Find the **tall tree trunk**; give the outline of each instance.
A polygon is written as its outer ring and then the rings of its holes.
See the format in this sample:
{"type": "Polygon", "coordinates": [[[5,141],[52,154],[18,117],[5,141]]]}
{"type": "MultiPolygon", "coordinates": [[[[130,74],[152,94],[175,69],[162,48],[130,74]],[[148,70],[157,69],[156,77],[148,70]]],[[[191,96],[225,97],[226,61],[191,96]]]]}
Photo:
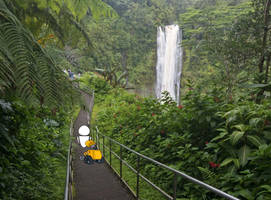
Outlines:
{"type": "MultiPolygon", "coordinates": [[[[267,38],[269,29],[268,29],[270,18],[269,20],[270,16],[269,12],[270,8],[271,0],[267,0],[265,7],[264,14],[264,33],[262,43],[262,47],[261,54],[258,66],[260,74],[261,73],[263,72],[263,68],[265,59],[265,52],[267,44],[267,38]]],[[[261,80],[260,81],[261,83],[261,80]]]]}
{"type": "Polygon", "coordinates": [[[125,50],[122,54],[122,67],[124,71],[125,75],[125,85],[124,83],[123,88],[127,87],[128,83],[128,78],[129,78],[128,74],[127,63],[127,56],[125,50]]]}
{"type": "Polygon", "coordinates": [[[226,71],[226,82],[227,88],[226,92],[227,100],[227,102],[232,95],[232,86],[233,86],[232,82],[233,82],[231,73],[229,64],[226,57],[224,55],[224,63],[226,71]]]}
{"type": "MultiPolygon", "coordinates": [[[[270,8],[271,0],[267,0],[265,5],[264,12],[264,29],[262,43],[262,48],[260,54],[260,58],[258,66],[259,72],[260,73],[262,73],[264,69],[264,64],[266,55],[267,40],[268,36],[269,28],[268,29],[270,18],[270,14],[269,12],[270,8]]],[[[260,103],[261,102],[261,98],[264,93],[265,89],[263,88],[258,92],[256,100],[256,103],[260,103]]],[[[266,67],[269,68],[269,63],[270,61],[267,60],[266,62],[266,67]]],[[[266,80],[260,78],[259,83],[261,83],[266,80]]],[[[267,59],[269,58],[269,60],[270,60],[269,56],[267,59]]],[[[266,74],[265,77],[266,79],[266,74]]],[[[268,69],[267,70],[268,72],[268,69]]]]}
{"type": "Polygon", "coordinates": [[[263,83],[267,84],[268,80],[269,69],[270,65],[271,55],[269,52],[266,63],[265,76],[265,82],[263,83]]]}
{"type": "MultiPolygon", "coordinates": [[[[270,66],[271,54],[269,53],[266,60],[265,76],[264,80],[264,84],[267,84],[268,80],[269,66],[270,66]]],[[[265,88],[262,88],[258,93],[257,95],[256,102],[259,103],[261,102],[261,97],[264,93],[265,92],[265,88]]]]}

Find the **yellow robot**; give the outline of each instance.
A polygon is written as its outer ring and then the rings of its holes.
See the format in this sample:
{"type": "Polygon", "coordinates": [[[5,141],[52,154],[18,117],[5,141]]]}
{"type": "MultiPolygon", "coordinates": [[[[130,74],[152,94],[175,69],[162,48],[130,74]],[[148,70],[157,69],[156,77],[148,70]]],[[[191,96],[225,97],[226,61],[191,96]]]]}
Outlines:
{"type": "Polygon", "coordinates": [[[103,163],[104,161],[104,159],[100,150],[97,149],[96,144],[93,140],[89,140],[85,142],[86,146],[91,149],[89,151],[88,149],[85,153],[84,151],[84,162],[87,164],[93,164],[95,162],[99,163],[103,163]]]}

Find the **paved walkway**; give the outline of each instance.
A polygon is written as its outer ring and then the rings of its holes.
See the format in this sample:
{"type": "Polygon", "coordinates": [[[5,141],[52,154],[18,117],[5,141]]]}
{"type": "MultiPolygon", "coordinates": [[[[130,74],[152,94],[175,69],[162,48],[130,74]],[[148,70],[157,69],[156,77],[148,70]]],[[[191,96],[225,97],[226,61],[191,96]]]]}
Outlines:
{"type": "MultiPolygon", "coordinates": [[[[92,165],[88,165],[83,162],[80,158],[85,150],[78,143],[76,139],[74,144],[75,153],[75,157],[73,162],[74,170],[75,196],[75,200],[135,200],[132,196],[126,189],[120,181],[107,165],[106,163],[99,164],[95,163],[92,165]]],[[[89,114],[88,110],[92,111],[91,101],[94,100],[87,94],[82,92],[82,98],[85,103],[85,110],[81,109],[79,114],[74,124],[74,136],[77,137],[79,127],[83,125],[87,125],[90,120],[89,114]]]]}

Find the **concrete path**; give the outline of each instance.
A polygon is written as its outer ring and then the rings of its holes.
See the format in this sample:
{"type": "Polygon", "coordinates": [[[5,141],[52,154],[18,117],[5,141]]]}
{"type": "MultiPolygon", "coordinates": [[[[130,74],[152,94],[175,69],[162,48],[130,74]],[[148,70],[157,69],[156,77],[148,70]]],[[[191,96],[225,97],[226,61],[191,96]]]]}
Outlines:
{"type": "MultiPolygon", "coordinates": [[[[76,138],[73,145],[75,150],[75,155],[73,163],[74,178],[75,188],[75,200],[134,200],[133,196],[130,193],[123,185],[119,179],[105,163],[100,164],[96,163],[92,165],[88,165],[83,162],[80,158],[85,150],[80,144],[79,145],[76,138]]],[[[85,110],[81,109],[79,114],[74,124],[74,133],[75,139],[78,135],[78,130],[80,126],[84,125],[88,125],[90,118],[89,114],[92,110],[92,103],[93,99],[86,93],[82,92],[81,94],[85,103],[85,110]]]]}

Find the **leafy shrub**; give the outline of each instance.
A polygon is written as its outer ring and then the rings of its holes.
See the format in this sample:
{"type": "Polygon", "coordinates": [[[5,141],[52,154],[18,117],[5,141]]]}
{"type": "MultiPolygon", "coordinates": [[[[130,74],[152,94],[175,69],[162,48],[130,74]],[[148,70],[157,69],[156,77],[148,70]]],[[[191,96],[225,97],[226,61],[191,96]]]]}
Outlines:
{"type": "Polygon", "coordinates": [[[0,128],[1,132],[0,139],[0,199],[10,200],[17,199],[59,199],[63,198],[63,194],[65,181],[65,175],[66,153],[68,144],[69,124],[67,112],[62,111],[50,110],[46,108],[42,108],[32,107],[30,108],[19,102],[10,103],[0,100],[0,128]],[[48,123],[49,121],[55,123],[48,123]]]}
{"type": "Polygon", "coordinates": [[[95,99],[100,100],[104,100],[104,97],[112,88],[104,79],[93,73],[84,73],[81,77],[79,81],[80,84],[80,88],[90,93],[95,92],[95,99]]]}
{"type": "MultiPolygon", "coordinates": [[[[266,102],[260,105],[243,99],[237,99],[225,100],[216,89],[207,94],[201,94],[191,89],[183,99],[182,105],[177,106],[166,93],[161,101],[149,98],[143,98],[129,94],[119,88],[110,92],[98,108],[103,108],[98,114],[96,122],[101,132],[110,136],[131,148],[141,153],[201,180],[243,199],[268,199],[270,195],[270,168],[271,164],[270,153],[270,138],[271,118],[270,102],[266,102]]],[[[142,162],[141,172],[167,191],[172,192],[172,175],[146,162],[142,162]]],[[[219,199],[215,195],[181,179],[178,182],[178,197],[193,199],[219,199]]],[[[131,155],[123,155],[127,160],[135,164],[137,159],[131,155]]]]}

